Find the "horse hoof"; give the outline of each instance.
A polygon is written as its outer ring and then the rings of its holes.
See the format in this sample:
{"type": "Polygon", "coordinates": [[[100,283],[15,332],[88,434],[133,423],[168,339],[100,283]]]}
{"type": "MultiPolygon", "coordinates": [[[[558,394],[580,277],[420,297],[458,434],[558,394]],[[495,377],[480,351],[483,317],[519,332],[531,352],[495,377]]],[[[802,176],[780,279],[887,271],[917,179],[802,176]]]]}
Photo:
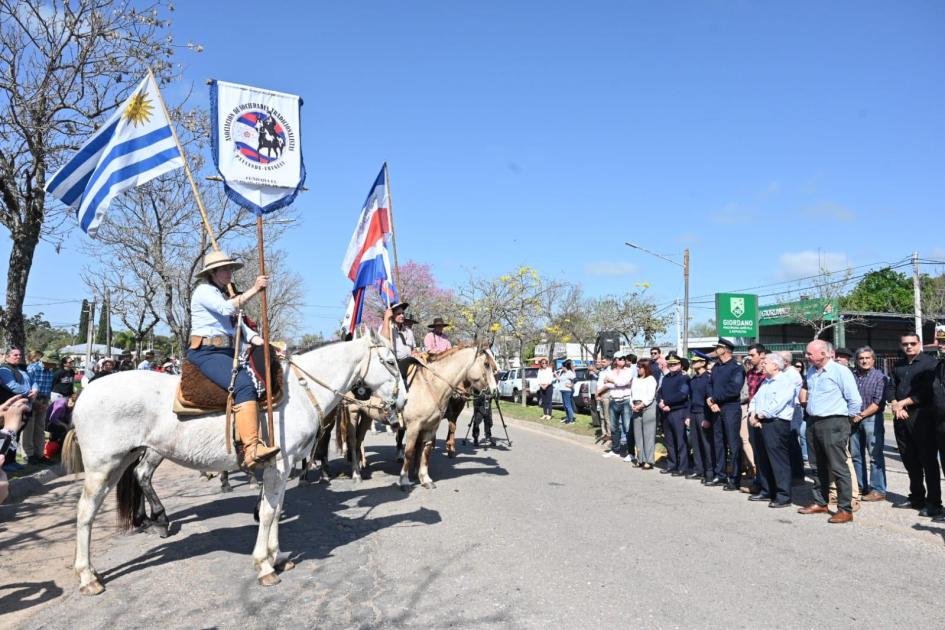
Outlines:
{"type": "Polygon", "coordinates": [[[159,537],[163,539],[169,537],[169,525],[161,525],[156,527],[156,531],[159,537]]]}
{"type": "Polygon", "coordinates": [[[80,587],[80,594],[87,596],[93,596],[98,595],[104,592],[105,590],[104,586],[97,579],[84,586],[80,587]]]}
{"type": "Polygon", "coordinates": [[[456,457],[456,453],[454,450],[450,450],[446,452],[449,458],[454,458],[456,457]]]}
{"type": "Polygon", "coordinates": [[[261,586],[274,586],[280,583],[281,581],[277,574],[273,572],[264,575],[258,578],[258,581],[261,586]]]}
{"type": "Polygon", "coordinates": [[[282,563],[275,566],[275,569],[280,572],[284,572],[289,571],[295,568],[296,564],[291,560],[287,560],[282,563]]]}
{"type": "Polygon", "coordinates": [[[422,487],[426,489],[431,490],[436,488],[435,484],[433,481],[430,481],[422,483],[422,487]]]}
{"type": "Polygon", "coordinates": [[[228,486],[221,486],[220,492],[223,493],[229,493],[233,491],[233,489],[231,486],[227,485],[228,486]]]}

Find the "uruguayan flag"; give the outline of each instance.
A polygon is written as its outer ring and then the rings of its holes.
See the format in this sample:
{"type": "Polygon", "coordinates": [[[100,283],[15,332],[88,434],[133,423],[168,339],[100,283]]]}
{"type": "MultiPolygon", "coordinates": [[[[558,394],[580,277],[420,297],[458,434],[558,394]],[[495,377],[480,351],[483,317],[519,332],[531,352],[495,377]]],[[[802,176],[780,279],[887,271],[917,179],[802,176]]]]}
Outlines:
{"type": "Polygon", "coordinates": [[[104,216],[110,201],[121,192],[143,184],[160,175],[184,165],[183,158],[178,148],[154,78],[150,73],[134,92],[93,136],[52,178],[46,186],[46,191],[74,210],[81,228],[93,237],[104,216]]]}

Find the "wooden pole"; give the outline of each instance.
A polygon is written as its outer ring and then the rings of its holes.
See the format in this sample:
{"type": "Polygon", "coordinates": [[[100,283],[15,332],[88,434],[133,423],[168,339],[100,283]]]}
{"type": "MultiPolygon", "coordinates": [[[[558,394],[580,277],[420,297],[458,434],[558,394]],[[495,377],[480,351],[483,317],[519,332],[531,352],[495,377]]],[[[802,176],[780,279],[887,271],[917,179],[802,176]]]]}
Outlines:
{"type": "MultiPolygon", "coordinates": [[[[264,288],[261,293],[261,319],[264,355],[265,378],[268,428],[268,444],[271,448],[275,443],[270,362],[270,348],[267,294],[267,289],[264,288]]],[[[259,274],[266,275],[263,241],[263,223],[262,214],[257,214],[257,243],[259,274]]]]}
{"type": "Polygon", "coordinates": [[[390,182],[388,163],[385,160],[384,167],[386,188],[388,193],[389,205],[388,211],[390,216],[392,246],[394,258],[394,270],[395,280],[398,290],[401,289],[398,258],[396,240],[396,233],[394,221],[392,194],[390,182]]]}
{"type": "MultiPolygon", "coordinates": [[[[181,155],[185,172],[191,187],[207,233],[211,243],[212,248],[216,251],[221,251],[213,233],[208,217],[193,176],[189,166],[188,159],[179,139],[175,126],[172,121],[166,104],[161,93],[160,88],[157,91],[162,108],[169,123],[170,128],[177,147],[181,155]]],[[[148,76],[157,84],[156,78],[150,68],[148,68],[148,76]]]]}

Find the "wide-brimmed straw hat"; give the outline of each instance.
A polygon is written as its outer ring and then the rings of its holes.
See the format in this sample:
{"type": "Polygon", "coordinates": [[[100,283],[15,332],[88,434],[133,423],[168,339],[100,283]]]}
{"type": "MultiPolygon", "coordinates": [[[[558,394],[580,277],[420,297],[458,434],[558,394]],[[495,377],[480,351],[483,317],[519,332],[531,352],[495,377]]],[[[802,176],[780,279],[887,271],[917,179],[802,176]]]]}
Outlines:
{"type": "Polygon", "coordinates": [[[427,328],[432,329],[438,326],[446,327],[450,325],[449,323],[445,321],[442,317],[435,317],[432,323],[427,325],[427,328]]]}
{"type": "Polygon", "coordinates": [[[222,251],[214,251],[207,254],[204,259],[204,267],[196,275],[199,277],[204,275],[213,270],[225,267],[231,267],[235,270],[243,267],[243,263],[237,261],[222,251]]]}

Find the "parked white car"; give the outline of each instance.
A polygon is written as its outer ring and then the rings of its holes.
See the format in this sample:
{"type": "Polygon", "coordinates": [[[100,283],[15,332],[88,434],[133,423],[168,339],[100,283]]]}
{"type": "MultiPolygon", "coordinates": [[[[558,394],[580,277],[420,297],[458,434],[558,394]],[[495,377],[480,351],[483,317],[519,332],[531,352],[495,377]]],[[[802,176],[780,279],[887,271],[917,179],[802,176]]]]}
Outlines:
{"type": "MultiPolygon", "coordinates": [[[[520,394],[522,390],[522,368],[512,368],[498,382],[499,397],[514,400],[520,400],[520,394]]],[[[525,378],[526,394],[528,402],[532,403],[536,401],[536,394],[538,390],[537,381],[537,374],[538,368],[524,368],[525,378]]]]}

